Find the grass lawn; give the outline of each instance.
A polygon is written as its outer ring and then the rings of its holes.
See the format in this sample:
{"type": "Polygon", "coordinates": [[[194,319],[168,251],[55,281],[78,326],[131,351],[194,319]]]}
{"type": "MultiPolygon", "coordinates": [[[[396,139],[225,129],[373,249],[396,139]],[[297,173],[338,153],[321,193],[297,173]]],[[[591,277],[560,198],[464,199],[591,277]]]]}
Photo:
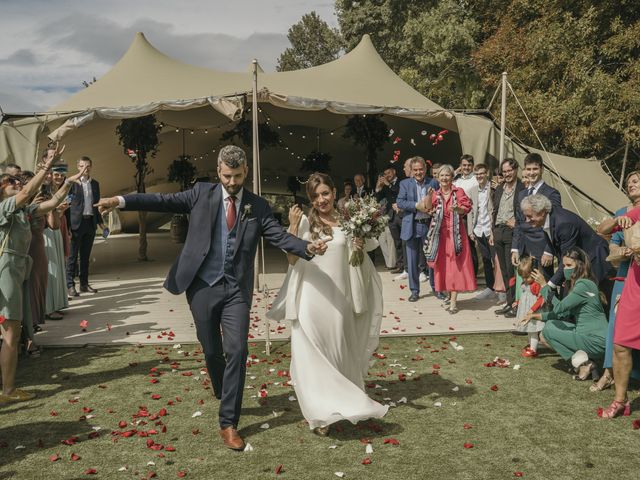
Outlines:
{"type": "MultiPolygon", "coordinates": [[[[38,393],[37,399],[21,404],[0,406],[0,479],[152,478],[243,479],[284,478],[307,479],[338,478],[334,472],[344,472],[346,479],[508,479],[518,476],[533,479],[637,478],[640,431],[631,429],[633,416],[606,422],[596,416],[597,407],[609,405],[613,392],[589,393],[587,382],[574,382],[558,356],[544,350],[538,359],[520,359],[523,337],[499,334],[459,336],[456,340],[464,349],[454,350],[445,336],[382,339],[379,352],[387,358],[376,359],[366,390],[383,403],[396,402],[384,419],[353,425],[342,423],[326,438],[314,436],[305,425],[291,387],[284,386],[289,362],[289,344],[275,344],[275,353],[266,359],[261,344],[252,344],[251,351],[257,360],[249,370],[240,431],[255,450],[238,453],[224,449],[217,435],[217,401],[213,398],[207,377],[199,372],[205,364],[196,346],[117,346],[46,350],[40,358],[22,361],[19,370],[20,385],[38,393]],[[511,362],[508,368],[484,366],[498,356],[511,362]],[[268,398],[259,400],[259,390],[266,383],[268,398]],[[115,432],[138,431],[128,438],[115,432]],[[365,454],[367,440],[374,452],[365,454]]],[[[640,409],[640,403],[634,390],[632,409],[640,409]]]]}

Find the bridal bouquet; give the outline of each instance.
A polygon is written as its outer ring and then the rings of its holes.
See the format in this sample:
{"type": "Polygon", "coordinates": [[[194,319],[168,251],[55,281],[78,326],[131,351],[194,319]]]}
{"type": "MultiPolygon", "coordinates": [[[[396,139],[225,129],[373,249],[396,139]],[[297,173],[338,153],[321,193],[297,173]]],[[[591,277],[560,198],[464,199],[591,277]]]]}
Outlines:
{"type": "MultiPolygon", "coordinates": [[[[354,238],[360,238],[364,240],[377,238],[383,233],[389,219],[383,214],[383,209],[373,195],[362,198],[356,197],[351,199],[346,202],[341,212],[340,225],[345,234],[354,238]]],[[[355,249],[352,253],[349,262],[350,266],[358,266],[362,264],[364,260],[364,251],[355,249]]]]}

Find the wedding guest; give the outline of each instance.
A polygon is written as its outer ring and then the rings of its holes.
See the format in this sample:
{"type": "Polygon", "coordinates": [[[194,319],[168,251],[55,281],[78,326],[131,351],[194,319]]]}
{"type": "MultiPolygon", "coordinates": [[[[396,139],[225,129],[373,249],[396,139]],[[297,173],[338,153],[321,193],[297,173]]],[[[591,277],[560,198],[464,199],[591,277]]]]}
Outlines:
{"type": "Polygon", "coordinates": [[[389,218],[388,228],[393,240],[396,261],[390,273],[397,274],[404,272],[404,257],[400,232],[402,223],[401,211],[397,205],[397,200],[400,182],[397,176],[396,169],[392,166],[387,166],[378,180],[375,189],[376,198],[384,207],[384,214],[389,218]]]}
{"type": "Polygon", "coordinates": [[[506,303],[502,308],[495,311],[495,313],[503,315],[508,318],[514,318],[517,313],[511,308],[515,301],[515,284],[510,283],[514,275],[514,266],[511,260],[512,243],[516,221],[515,213],[518,209],[517,202],[520,192],[525,188],[523,183],[518,178],[518,163],[512,158],[506,158],[500,166],[504,182],[495,189],[492,217],[493,221],[493,232],[494,246],[498,259],[506,292],[506,303]]]}
{"type": "Polygon", "coordinates": [[[538,153],[529,153],[524,160],[524,169],[523,180],[527,183],[526,188],[517,194],[516,210],[515,214],[516,224],[513,233],[511,253],[511,261],[513,266],[517,266],[520,256],[530,255],[538,259],[545,274],[549,278],[553,273],[553,254],[551,247],[548,243],[542,228],[536,228],[527,223],[521,208],[521,203],[524,198],[536,194],[545,196],[550,200],[553,206],[561,207],[561,197],[559,191],[546,184],[542,178],[544,171],[543,159],[538,153]]]}
{"type": "MultiPolygon", "coordinates": [[[[534,262],[532,257],[527,256],[520,259],[517,271],[522,279],[521,292],[517,305],[516,317],[518,322],[523,320],[528,314],[538,313],[544,302],[544,298],[541,294],[542,287],[535,281],[533,276],[534,268],[534,262]]],[[[517,326],[517,331],[528,333],[529,342],[527,346],[522,350],[521,355],[524,357],[538,357],[537,351],[539,340],[539,333],[544,329],[544,322],[537,320],[530,320],[526,324],[517,326]]]]}
{"type": "Polygon", "coordinates": [[[341,211],[345,208],[345,204],[352,196],[353,188],[353,184],[349,181],[345,181],[343,185],[343,197],[339,198],[337,202],[338,210],[341,211]]]}
{"type": "Polygon", "coordinates": [[[562,285],[565,281],[561,260],[568,250],[576,246],[586,251],[589,256],[591,270],[599,287],[605,294],[605,298],[610,298],[612,283],[607,276],[612,266],[606,259],[608,255],[608,243],[592,229],[584,220],[574,213],[560,207],[554,206],[545,195],[535,194],[522,199],[521,208],[528,224],[534,228],[542,230],[548,244],[559,262],[559,267],[549,280],[549,285],[554,288],[562,285]]]}
{"type": "Polygon", "coordinates": [[[0,397],[0,403],[18,402],[34,398],[34,394],[15,387],[15,378],[21,326],[28,303],[25,291],[30,260],[28,254],[31,237],[31,230],[29,216],[42,216],[59,205],[64,199],[69,188],[68,183],[49,200],[34,205],[28,202],[39,190],[47,171],[65,148],[57,148],[49,149],[43,167],[35,176],[28,185],[23,188],[19,179],[7,174],[0,175],[0,272],[0,288],[2,295],[0,302],[0,315],[4,320],[0,325],[3,340],[0,352],[0,370],[2,374],[2,393],[0,397]]]}
{"type": "MultiPolygon", "coordinates": [[[[48,264],[48,277],[45,307],[46,318],[52,320],[59,320],[63,318],[62,310],[69,307],[66,284],[66,264],[64,246],[65,241],[63,237],[62,224],[66,222],[65,210],[69,204],[65,202],[51,212],[47,215],[47,226],[44,231],[45,248],[48,264]]],[[[66,173],[66,166],[56,165],[46,177],[43,185],[49,185],[52,194],[58,190],[64,181],[64,173],[66,173]],[[62,182],[56,183],[53,178],[56,174],[62,177],[62,182]]]]}
{"type": "MultiPolygon", "coordinates": [[[[607,327],[607,320],[602,306],[601,295],[594,280],[588,255],[581,249],[574,246],[566,251],[562,259],[564,277],[567,281],[565,297],[561,300],[553,295],[552,302],[553,309],[547,312],[527,314],[521,323],[526,325],[531,320],[546,322],[539,339],[554,350],[565,360],[569,360],[578,351],[582,349],[590,359],[580,367],[577,379],[586,380],[596,367],[594,361],[600,361],[604,356],[607,327]]],[[[542,295],[548,298],[548,287],[544,275],[537,269],[532,275],[543,289],[542,295]]]]}
{"type": "Polygon", "coordinates": [[[92,288],[89,283],[89,268],[91,251],[95,238],[97,225],[104,231],[106,228],[102,221],[102,218],[94,204],[100,199],[100,189],[98,181],[91,177],[92,161],[88,156],[81,156],[77,163],[78,170],[86,171],[85,175],[80,178],[80,182],[73,185],[71,191],[72,198],[70,204],[70,209],[71,251],[67,263],[67,280],[68,296],[77,298],[79,294],[75,287],[75,275],[79,273],[80,287],[80,292],[87,293],[97,293],[96,289],[92,288]],[[76,271],[79,256],[79,272],[76,271]]]}
{"type": "Polygon", "coordinates": [[[412,157],[411,161],[412,171],[412,177],[401,181],[397,202],[398,207],[403,211],[401,234],[401,239],[406,242],[406,267],[408,274],[411,294],[408,301],[415,302],[419,299],[420,285],[420,258],[419,251],[422,247],[431,221],[430,208],[426,207],[425,200],[428,196],[429,189],[435,190],[439,187],[436,181],[426,176],[426,161],[421,157],[412,157]]]}
{"type": "MultiPolygon", "coordinates": [[[[610,406],[602,412],[602,418],[612,418],[622,415],[630,415],[630,405],[627,394],[629,378],[632,368],[632,350],[640,350],[640,331],[639,316],[637,311],[640,304],[640,256],[635,253],[625,280],[617,311],[614,330],[614,346],[613,371],[615,382],[615,397],[610,406]]],[[[628,210],[624,215],[603,221],[599,227],[599,232],[603,234],[613,233],[629,228],[640,220],[640,206],[628,210]]],[[[634,187],[634,193],[638,187],[634,187]]]]}
{"type": "MultiPolygon", "coordinates": [[[[614,345],[613,341],[618,305],[630,266],[633,252],[624,245],[624,236],[622,231],[615,232],[610,241],[610,249],[611,255],[618,250],[625,259],[618,264],[614,285],[609,303],[610,307],[605,357],[603,366],[604,371],[599,380],[590,387],[590,391],[595,392],[609,388],[614,383],[613,372],[613,363],[614,345]]],[[[633,171],[626,178],[627,193],[631,201],[631,206],[625,206],[615,212],[614,217],[621,217],[631,208],[640,207],[640,171],[633,171]]],[[[640,379],[640,352],[633,350],[633,368],[630,375],[636,379],[640,379]]],[[[599,225],[598,232],[603,233],[599,225]]]]}
{"type": "MultiPolygon", "coordinates": [[[[38,332],[42,330],[41,324],[45,323],[46,295],[48,276],[48,263],[45,248],[44,231],[50,212],[42,216],[32,216],[30,224],[31,232],[31,239],[28,253],[31,258],[31,270],[27,281],[30,310],[30,315],[26,318],[27,322],[25,326],[28,333],[26,350],[28,354],[39,355],[39,350],[36,346],[31,332],[38,332]]],[[[32,201],[36,204],[51,199],[50,190],[41,188],[32,201]]],[[[33,172],[23,171],[21,177],[22,185],[28,186],[35,176],[33,172]]],[[[46,187],[45,180],[52,175],[48,170],[40,187],[46,187]]]]}
{"type": "Polygon", "coordinates": [[[472,202],[472,210],[473,214],[469,217],[473,219],[472,229],[469,234],[472,250],[476,244],[480,251],[483,262],[483,267],[485,278],[486,288],[474,298],[480,300],[484,300],[496,297],[494,274],[493,259],[495,255],[491,220],[493,209],[493,204],[492,193],[488,176],[488,167],[483,163],[475,165],[474,169],[477,185],[470,188],[470,198],[472,202]]]}
{"type": "MultiPolygon", "coordinates": [[[[403,271],[401,272],[392,279],[395,281],[399,281],[404,280],[408,278],[407,265],[406,267],[407,259],[407,248],[406,241],[402,239],[402,234],[401,236],[402,248],[404,265],[403,271]]],[[[403,171],[404,177],[402,180],[409,178],[411,178],[412,174],[411,169],[411,158],[409,158],[404,161],[403,166],[403,171]]],[[[399,206],[398,208],[401,214],[401,217],[404,216],[404,212],[399,206]]]]}
{"type": "Polygon", "coordinates": [[[457,298],[458,292],[473,291],[477,288],[470,252],[471,248],[465,226],[464,215],[469,213],[471,209],[471,202],[462,188],[456,187],[453,183],[454,168],[450,165],[446,164],[440,168],[438,176],[439,188],[430,190],[424,200],[424,211],[434,211],[425,246],[426,261],[433,265],[435,276],[435,289],[439,292],[450,292],[450,302],[447,310],[451,315],[458,312],[457,298]]]}
{"type": "Polygon", "coordinates": [[[10,163],[5,166],[4,173],[15,177],[19,177],[21,175],[22,171],[21,167],[18,165],[14,163],[10,163]]]}
{"type": "Polygon", "coordinates": [[[362,198],[368,196],[372,194],[372,190],[366,187],[365,182],[365,178],[363,174],[359,173],[353,176],[353,180],[355,188],[353,192],[353,196],[362,198]]]}
{"type": "MultiPolygon", "coordinates": [[[[464,191],[467,197],[473,200],[473,195],[472,190],[478,186],[478,181],[474,172],[474,157],[469,154],[463,154],[460,159],[460,164],[458,168],[455,172],[455,176],[453,184],[455,187],[460,188],[464,191]]],[[[477,276],[478,272],[478,258],[476,248],[471,236],[475,223],[475,218],[476,212],[472,204],[472,210],[464,218],[466,230],[469,237],[474,274],[477,276]]]]}

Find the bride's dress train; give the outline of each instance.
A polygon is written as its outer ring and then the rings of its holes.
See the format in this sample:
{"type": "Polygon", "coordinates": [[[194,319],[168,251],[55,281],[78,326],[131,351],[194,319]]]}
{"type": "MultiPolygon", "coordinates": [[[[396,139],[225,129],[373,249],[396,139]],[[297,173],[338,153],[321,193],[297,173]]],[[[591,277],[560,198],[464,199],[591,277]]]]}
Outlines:
{"type": "MultiPolygon", "coordinates": [[[[383,417],[389,408],[369,398],[364,389],[364,381],[372,354],[377,347],[383,306],[381,281],[369,257],[365,255],[364,263],[358,267],[349,267],[350,241],[339,227],[333,227],[333,236],[324,255],[315,257],[310,261],[299,261],[291,268],[268,317],[280,320],[284,318],[292,321],[291,345],[292,357],[290,369],[292,381],[301,409],[311,428],[323,427],[344,419],[355,423],[361,420],[383,417]]],[[[309,240],[309,222],[304,216],[299,227],[299,237],[309,240]]]]}

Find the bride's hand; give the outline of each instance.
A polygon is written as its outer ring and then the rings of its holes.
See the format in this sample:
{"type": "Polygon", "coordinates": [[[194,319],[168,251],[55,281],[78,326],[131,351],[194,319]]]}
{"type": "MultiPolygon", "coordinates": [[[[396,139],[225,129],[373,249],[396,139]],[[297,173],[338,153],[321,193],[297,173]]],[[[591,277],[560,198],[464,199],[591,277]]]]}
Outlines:
{"type": "Polygon", "coordinates": [[[299,205],[295,204],[290,208],[288,218],[289,218],[290,226],[295,227],[297,227],[299,224],[303,215],[303,212],[299,205]]]}
{"type": "Polygon", "coordinates": [[[364,239],[355,237],[353,240],[353,246],[358,250],[362,250],[364,247],[365,242],[364,239]]]}

